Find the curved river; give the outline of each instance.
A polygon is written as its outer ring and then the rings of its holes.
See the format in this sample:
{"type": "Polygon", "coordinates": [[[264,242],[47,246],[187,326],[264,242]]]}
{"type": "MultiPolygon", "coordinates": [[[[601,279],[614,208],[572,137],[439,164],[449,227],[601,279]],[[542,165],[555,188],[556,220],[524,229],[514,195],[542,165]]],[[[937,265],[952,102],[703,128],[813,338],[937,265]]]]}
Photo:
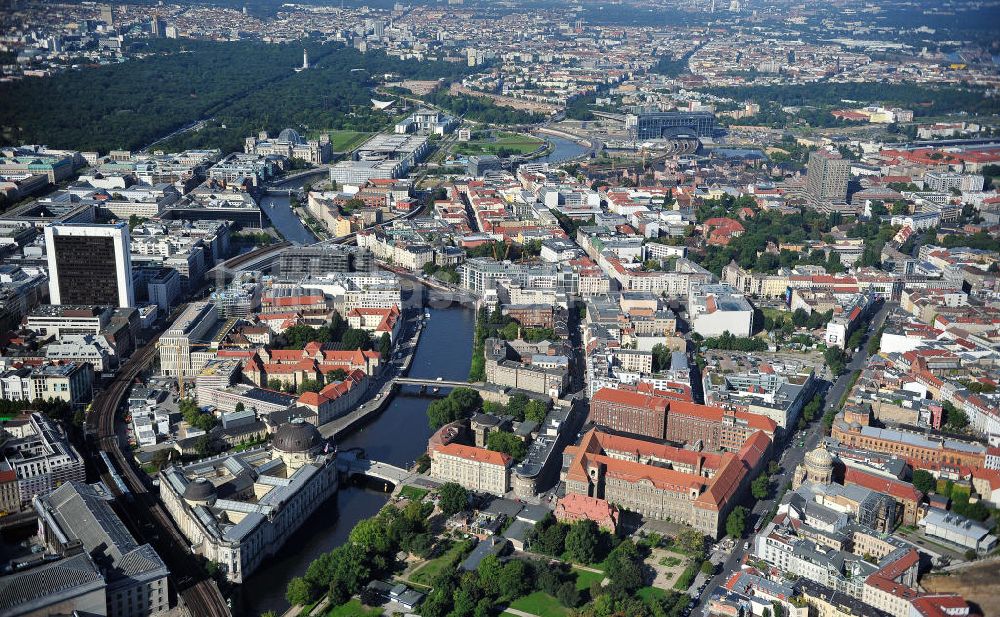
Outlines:
{"type": "MultiPolygon", "coordinates": [[[[342,544],[357,521],[374,516],[389,498],[386,492],[345,484],[338,493],[314,513],[267,564],[240,587],[234,602],[234,613],[254,617],[268,610],[276,611],[279,615],[289,608],[284,596],[287,583],[292,577],[301,575],[316,557],[342,544]]],[[[425,450],[431,433],[426,416],[426,409],[432,398],[398,394],[380,416],[339,444],[341,448],[362,447],[368,457],[404,467],[411,465],[425,450]]],[[[413,377],[435,378],[440,376],[447,380],[463,380],[467,378],[471,359],[474,314],[470,309],[457,307],[430,309],[431,317],[426,323],[410,372],[413,377]]]]}
{"type": "Polygon", "coordinates": [[[548,154],[531,162],[540,162],[557,163],[580,156],[588,152],[589,149],[573,141],[563,138],[550,135],[543,135],[542,137],[553,144],[553,150],[548,154]]]}

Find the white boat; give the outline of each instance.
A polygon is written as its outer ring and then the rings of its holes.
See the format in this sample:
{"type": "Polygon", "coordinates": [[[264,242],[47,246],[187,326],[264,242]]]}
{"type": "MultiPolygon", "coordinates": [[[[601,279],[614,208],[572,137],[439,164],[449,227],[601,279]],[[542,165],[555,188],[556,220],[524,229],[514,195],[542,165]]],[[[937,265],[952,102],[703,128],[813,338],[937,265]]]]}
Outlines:
{"type": "Polygon", "coordinates": [[[425,319],[429,319],[431,316],[430,312],[429,311],[425,311],[424,316],[425,319]]]}

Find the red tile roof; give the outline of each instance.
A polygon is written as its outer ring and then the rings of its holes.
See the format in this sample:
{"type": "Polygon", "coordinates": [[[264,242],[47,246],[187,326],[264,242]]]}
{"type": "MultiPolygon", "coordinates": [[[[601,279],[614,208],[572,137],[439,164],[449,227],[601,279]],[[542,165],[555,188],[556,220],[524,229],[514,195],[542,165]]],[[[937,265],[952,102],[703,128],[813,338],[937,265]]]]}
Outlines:
{"type": "Polygon", "coordinates": [[[435,451],[451,456],[498,466],[508,466],[513,460],[510,456],[504,453],[489,450],[460,444],[450,443],[451,444],[437,445],[434,447],[435,451]]]}

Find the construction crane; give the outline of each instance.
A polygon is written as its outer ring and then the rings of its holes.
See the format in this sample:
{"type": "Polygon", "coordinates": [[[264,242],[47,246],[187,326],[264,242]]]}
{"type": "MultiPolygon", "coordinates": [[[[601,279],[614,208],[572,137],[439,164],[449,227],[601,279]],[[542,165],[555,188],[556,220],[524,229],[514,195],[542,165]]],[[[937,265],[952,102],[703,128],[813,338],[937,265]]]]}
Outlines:
{"type": "MultiPolygon", "coordinates": [[[[170,349],[174,350],[174,362],[177,372],[177,379],[179,398],[182,400],[185,396],[185,379],[183,362],[181,356],[184,347],[178,343],[166,343],[158,342],[157,347],[170,349]]],[[[189,350],[192,345],[204,345],[212,343],[216,341],[209,339],[188,339],[187,343],[189,350]]]]}

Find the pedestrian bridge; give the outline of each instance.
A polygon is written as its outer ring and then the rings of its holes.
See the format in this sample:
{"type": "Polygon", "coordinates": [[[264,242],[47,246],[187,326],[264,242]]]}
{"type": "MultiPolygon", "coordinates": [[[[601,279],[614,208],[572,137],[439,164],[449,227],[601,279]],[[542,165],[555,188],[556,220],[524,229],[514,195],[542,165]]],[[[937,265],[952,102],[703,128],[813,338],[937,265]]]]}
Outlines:
{"type": "Polygon", "coordinates": [[[347,476],[361,475],[391,483],[398,486],[411,476],[411,472],[396,466],[386,463],[361,458],[357,458],[350,462],[347,471],[347,476]]]}
{"type": "Polygon", "coordinates": [[[426,387],[439,387],[446,388],[469,387],[473,387],[473,385],[465,381],[458,381],[399,377],[394,380],[396,384],[405,385],[412,385],[426,387]]]}

